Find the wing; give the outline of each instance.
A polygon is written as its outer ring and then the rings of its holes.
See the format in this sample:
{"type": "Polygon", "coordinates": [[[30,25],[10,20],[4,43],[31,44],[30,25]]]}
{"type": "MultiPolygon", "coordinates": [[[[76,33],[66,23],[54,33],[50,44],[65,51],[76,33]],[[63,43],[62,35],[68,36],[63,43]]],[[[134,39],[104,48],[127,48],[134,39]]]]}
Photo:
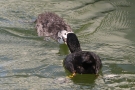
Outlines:
{"type": "Polygon", "coordinates": [[[72,61],[73,59],[72,54],[69,54],[65,59],[63,63],[65,68],[71,72],[71,73],[75,73],[74,65],[73,65],[72,61]]]}
{"type": "Polygon", "coordinates": [[[92,52],[83,52],[82,57],[83,58],[82,61],[82,65],[86,71],[87,70],[89,72],[96,74],[98,73],[102,65],[101,62],[101,58],[100,60],[99,56],[92,52]]]}

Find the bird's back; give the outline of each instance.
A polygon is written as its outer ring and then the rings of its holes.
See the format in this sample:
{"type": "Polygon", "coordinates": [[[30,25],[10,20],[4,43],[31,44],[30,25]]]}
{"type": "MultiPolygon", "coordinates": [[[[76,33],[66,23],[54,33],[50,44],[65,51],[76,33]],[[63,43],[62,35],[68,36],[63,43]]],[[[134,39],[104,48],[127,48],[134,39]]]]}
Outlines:
{"type": "Polygon", "coordinates": [[[89,74],[87,73],[92,74],[97,74],[102,65],[101,62],[100,58],[98,57],[100,56],[98,56],[92,52],[82,51],[78,52],[77,52],[69,54],[66,58],[64,62],[65,69],[66,67],[71,73],[74,69],[74,72],[81,74],[89,74]],[[72,64],[73,67],[71,67],[72,64]]]}
{"type": "Polygon", "coordinates": [[[44,12],[46,13],[39,14],[39,15],[35,22],[36,22],[36,27],[37,31],[39,34],[39,36],[50,36],[54,39],[58,38],[57,37],[57,35],[58,31],[62,30],[66,30],[70,32],[72,31],[69,25],[66,24],[63,19],[58,16],[57,14],[50,12],[44,12]]]}

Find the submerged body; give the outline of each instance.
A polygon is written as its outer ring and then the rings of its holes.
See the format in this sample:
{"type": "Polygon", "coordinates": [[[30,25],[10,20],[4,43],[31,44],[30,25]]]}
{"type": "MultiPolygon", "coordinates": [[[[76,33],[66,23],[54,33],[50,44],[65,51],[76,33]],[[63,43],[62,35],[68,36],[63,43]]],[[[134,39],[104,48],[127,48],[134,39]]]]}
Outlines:
{"type": "Polygon", "coordinates": [[[98,56],[92,52],[82,51],[78,52],[77,52],[69,54],[65,59],[63,63],[64,63],[65,68],[67,69],[72,73],[87,74],[97,74],[99,71],[101,67],[102,66],[101,61],[99,57],[100,56],[98,56]]]}
{"type": "Polygon", "coordinates": [[[84,74],[98,74],[98,73],[102,66],[101,60],[98,55],[94,54],[96,53],[86,51],[82,51],[82,49],[81,49],[79,41],[77,37],[74,33],[71,33],[67,34],[67,44],[70,51],[72,53],[68,55],[67,56],[64,61],[63,63],[65,68],[75,75],[75,73],[84,74]]]}
{"type": "Polygon", "coordinates": [[[65,21],[56,14],[51,12],[44,12],[46,13],[39,14],[38,17],[35,22],[36,24],[36,28],[38,35],[38,36],[42,36],[47,40],[51,37],[53,39],[59,42],[60,43],[64,43],[62,36],[62,34],[67,34],[68,32],[72,32],[72,30],[70,26],[64,22],[65,21]]]}

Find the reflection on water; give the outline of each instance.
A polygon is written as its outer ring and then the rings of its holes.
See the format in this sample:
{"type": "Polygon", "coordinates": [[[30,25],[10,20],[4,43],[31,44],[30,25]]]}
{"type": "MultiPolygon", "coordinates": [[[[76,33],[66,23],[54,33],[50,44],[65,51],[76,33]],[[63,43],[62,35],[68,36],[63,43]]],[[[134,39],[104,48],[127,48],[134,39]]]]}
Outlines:
{"type": "Polygon", "coordinates": [[[10,0],[4,1],[0,1],[0,49],[0,85],[1,89],[30,89],[34,90],[51,89],[93,89],[97,90],[106,89],[135,89],[135,69],[135,51],[134,28],[135,28],[134,24],[135,22],[134,18],[135,14],[134,11],[135,5],[135,1],[131,0],[82,0],[67,1],[57,0],[39,0],[41,1],[33,0],[22,0],[24,1],[16,0],[10,0]],[[66,77],[68,75],[65,70],[63,66],[63,61],[67,54],[69,54],[69,51],[66,45],[60,45],[56,42],[52,40],[48,42],[44,41],[42,37],[38,37],[33,22],[40,13],[45,11],[52,11],[56,13],[60,16],[71,26],[73,30],[77,35],[81,44],[82,49],[86,51],[93,51],[101,57],[103,65],[102,69],[97,78],[95,75],[78,75],[71,79],[66,77]]]}
{"type": "Polygon", "coordinates": [[[76,76],[72,78],[72,79],[74,83],[78,83],[87,84],[85,83],[90,84],[94,84],[94,79],[95,81],[96,77],[95,75],[76,75],[76,76]]]}
{"type": "Polygon", "coordinates": [[[59,53],[58,54],[62,55],[66,55],[70,53],[68,48],[66,44],[62,44],[60,45],[59,46],[59,53]]]}

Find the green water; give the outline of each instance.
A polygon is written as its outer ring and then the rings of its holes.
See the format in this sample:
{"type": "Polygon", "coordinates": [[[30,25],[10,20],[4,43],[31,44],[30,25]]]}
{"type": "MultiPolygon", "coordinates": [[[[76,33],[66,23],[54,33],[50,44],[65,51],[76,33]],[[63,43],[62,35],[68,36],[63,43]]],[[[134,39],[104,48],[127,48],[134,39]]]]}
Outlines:
{"type": "Polygon", "coordinates": [[[86,90],[135,90],[135,37],[134,39],[135,31],[135,10],[134,12],[135,4],[135,0],[68,0],[30,0],[1,0],[0,3],[0,66],[0,89],[3,90],[79,90],[77,89],[86,90]],[[63,67],[62,63],[64,59],[69,52],[65,45],[60,45],[56,42],[52,40],[47,42],[43,40],[43,38],[37,36],[37,35],[33,21],[37,18],[38,14],[46,11],[50,11],[54,12],[63,18],[72,28],[78,37],[81,44],[82,49],[86,51],[90,51],[94,52],[100,56],[102,60],[103,66],[101,71],[98,77],[94,75],[78,75],[71,79],[66,77],[69,73],[63,67]]]}

